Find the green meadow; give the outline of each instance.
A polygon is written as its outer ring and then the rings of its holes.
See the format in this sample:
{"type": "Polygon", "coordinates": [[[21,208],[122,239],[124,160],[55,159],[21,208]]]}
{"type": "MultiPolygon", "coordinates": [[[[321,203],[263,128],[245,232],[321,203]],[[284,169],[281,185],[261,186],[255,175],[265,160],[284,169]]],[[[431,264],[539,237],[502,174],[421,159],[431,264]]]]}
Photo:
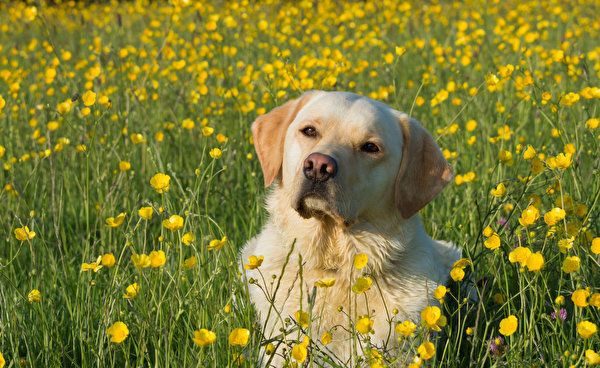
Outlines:
{"type": "MultiPolygon", "coordinates": [[[[350,91],[379,100],[418,119],[435,138],[455,172],[454,182],[420,213],[431,237],[451,241],[462,247],[464,260],[453,268],[446,293],[435,295],[442,300],[441,315],[414,326],[397,319],[389,322],[402,350],[372,346],[365,326],[350,317],[348,328],[363,349],[346,366],[392,367],[409,350],[413,367],[585,367],[600,364],[600,203],[599,156],[600,130],[600,6],[594,1],[380,1],[199,1],[193,0],[105,2],[31,0],[0,3],[0,367],[254,367],[273,341],[263,341],[258,320],[241,273],[252,260],[239,259],[238,251],[265,223],[263,175],[252,143],[250,127],[256,117],[311,89],[350,91]],[[478,300],[466,298],[460,286],[472,279],[477,285],[478,300]],[[431,335],[432,326],[442,331],[431,335]]],[[[288,341],[285,358],[289,367],[341,366],[318,360],[327,336],[309,336],[310,340],[288,341]]]]}

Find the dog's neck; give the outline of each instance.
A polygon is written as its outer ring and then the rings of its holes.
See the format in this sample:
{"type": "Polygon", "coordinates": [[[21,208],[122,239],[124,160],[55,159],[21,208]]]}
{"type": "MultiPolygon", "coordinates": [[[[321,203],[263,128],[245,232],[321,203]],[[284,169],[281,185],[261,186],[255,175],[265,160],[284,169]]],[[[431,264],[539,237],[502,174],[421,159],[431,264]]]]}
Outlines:
{"type": "Polygon", "coordinates": [[[295,240],[296,248],[303,258],[304,266],[312,269],[329,270],[342,273],[350,272],[355,255],[363,253],[367,254],[369,258],[369,264],[374,275],[382,274],[390,264],[397,266],[402,259],[404,251],[410,246],[416,233],[421,229],[419,216],[416,215],[406,221],[399,217],[379,219],[380,223],[366,218],[348,228],[339,222],[327,216],[306,219],[300,216],[292,207],[286,194],[276,185],[274,189],[267,197],[267,208],[271,216],[269,220],[276,226],[283,238],[284,246],[290,246],[295,240]]]}

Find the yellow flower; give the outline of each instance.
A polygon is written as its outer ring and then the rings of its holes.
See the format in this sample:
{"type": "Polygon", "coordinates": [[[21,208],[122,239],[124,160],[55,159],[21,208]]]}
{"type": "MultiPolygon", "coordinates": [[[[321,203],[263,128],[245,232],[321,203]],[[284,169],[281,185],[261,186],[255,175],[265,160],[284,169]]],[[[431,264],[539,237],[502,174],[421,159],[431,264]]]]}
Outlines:
{"type": "Polygon", "coordinates": [[[127,171],[131,169],[131,163],[127,161],[121,161],[119,164],[119,170],[123,172],[127,171]]]}
{"type": "Polygon", "coordinates": [[[500,183],[496,188],[491,190],[491,194],[495,197],[497,197],[499,198],[505,195],[506,191],[506,187],[505,187],[504,183],[500,183]]]}
{"type": "Polygon", "coordinates": [[[544,164],[542,160],[537,157],[534,157],[531,162],[532,167],[531,168],[532,173],[534,174],[538,174],[544,171],[544,164]]]}
{"type": "Polygon", "coordinates": [[[214,158],[217,159],[221,158],[222,154],[222,151],[218,148],[214,148],[209,151],[209,155],[214,158]]]}
{"type": "Polygon", "coordinates": [[[564,296],[560,295],[555,299],[555,303],[558,305],[560,305],[564,304],[564,296]]]}
{"type": "Polygon", "coordinates": [[[423,360],[427,360],[433,357],[435,353],[435,347],[433,343],[426,341],[419,346],[417,350],[423,360]]]}
{"type": "Polygon", "coordinates": [[[512,263],[519,262],[524,265],[531,254],[532,253],[530,249],[526,247],[519,246],[509,253],[509,261],[512,263]]]}
{"type": "Polygon", "coordinates": [[[572,106],[579,101],[580,97],[580,95],[576,93],[571,92],[561,97],[560,102],[560,104],[568,107],[572,106]]]}
{"type": "Polygon", "coordinates": [[[508,166],[512,166],[514,163],[513,157],[511,152],[506,150],[501,150],[499,154],[499,157],[500,161],[508,166]]]}
{"type": "Polygon", "coordinates": [[[39,303],[41,300],[41,294],[39,290],[35,289],[34,289],[30,291],[28,295],[28,301],[31,303],[39,303]]]}
{"type": "Polygon", "coordinates": [[[360,269],[364,268],[367,264],[368,260],[368,258],[367,254],[362,253],[364,254],[359,254],[355,255],[354,260],[354,266],[356,269],[360,269]]]}
{"type": "Polygon", "coordinates": [[[167,174],[157,173],[151,178],[150,182],[151,186],[155,189],[157,193],[161,194],[167,192],[169,189],[170,182],[170,178],[167,174]]]}
{"type": "Polygon", "coordinates": [[[530,145],[529,144],[523,153],[523,158],[526,160],[530,160],[534,158],[536,154],[536,150],[530,145]]]}
{"type": "Polygon", "coordinates": [[[120,226],[123,222],[125,217],[126,217],[126,213],[121,213],[116,217],[110,217],[106,219],[106,226],[115,228],[116,227],[120,226]]]}
{"type": "Polygon", "coordinates": [[[271,343],[269,343],[265,348],[265,354],[269,356],[272,355],[275,350],[275,346],[271,343]]]}
{"type": "Polygon", "coordinates": [[[572,154],[567,152],[566,156],[564,153],[560,153],[559,155],[555,157],[556,166],[560,169],[564,170],[569,167],[572,163],[572,154]]]}
{"type": "Polygon", "coordinates": [[[212,239],[207,247],[208,250],[218,250],[222,248],[226,243],[227,242],[227,238],[225,235],[221,240],[217,239],[212,239]]]}
{"type": "Polygon", "coordinates": [[[494,234],[494,233],[493,229],[489,226],[487,226],[483,231],[483,235],[487,237],[489,237],[494,234]]]}
{"type": "Polygon", "coordinates": [[[465,332],[468,336],[472,336],[473,334],[473,328],[471,327],[467,327],[465,331],[465,332]]]}
{"type": "Polygon", "coordinates": [[[362,334],[368,334],[371,330],[374,323],[369,317],[365,315],[358,318],[358,319],[355,326],[357,331],[362,334]]]}
{"type": "Polygon", "coordinates": [[[120,322],[116,322],[111,326],[107,329],[107,334],[111,336],[111,337],[110,341],[116,343],[120,343],[126,339],[129,333],[129,331],[127,327],[124,323],[119,321],[120,322]]]}
{"type": "Polygon", "coordinates": [[[85,106],[92,106],[96,101],[96,93],[90,90],[89,90],[82,94],[82,100],[85,106]]]}
{"type": "Polygon", "coordinates": [[[248,264],[244,264],[245,269],[251,270],[249,269],[255,269],[261,266],[264,259],[264,257],[263,256],[257,257],[255,255],[251,255],[248,260],[248,264]]]}
{"type": "Polygon", "coordinates": [[[474,131],[477,127],[478,124],[477,123],[475,120],[470,120],[468,121],[467,121],[465,126],[467,131],[472,132],[470,131],[474,131]]]}
{"type": "Polygon", "coordinates": [[[577,330],[579,335],[583,338],[587,339],[591,337],[595,334],[597,333],[597,326],[593,322],[585,321],[581,321],[577,326],[577,330]]]}
{"type": "Polygon", "coordinates": [[[501,320],[499,327],[499,331],[502,335],[506,336],[510,336],[511,335],[517,330],[518,324],[518,320],[514,315],[510,315],[510,316],[501,320]]]}
{"type": "Polygon", "coordinates": [[[195,124],[193,120],[189,119],[184,119],[182,123],[182,128],[190,130],[194,128],[195,126],[195,124]]]}
{"type": "Polygon", "coordinates": [[[564,239],[560,239],[558,242],[559,249],[561,253],[566,253],[566,250],[572,248],[574,244],[574,237],[569,237],[571,238],[564,239]]]}
{"type": "Polygon", "coordinates": [[[146,140],[142,134],[138,133],[134,133],[130,135],[130,140],[131,138],[132,143],[137,144],[141,143],[146,142],[146,140]]]}
{"type": "Polygon", "coordinates": [[[599,238],[595,238],[592,240],[591,247],[591,251],[595,254],[597,255],[600,254],[600,236],[599,238]]]}
{"type": "Polygon", "coordinates": [[[181,216],[177,215],[173,215],[168,218],[170,219],[163,220],[163,226],[168,229],[172,231],[176,231],[182,228],[183,228],[184,220],[181,216]]]}
{"type": "Polygon", "coordinates": [[[589,349],[585,351],[586,363],[591,366],[596,365],[600,365],[600,354],[597,353],[593,350],[589,349]]]}
{"type": "Polygon", "coordinates": [[[102,256],[99,256],[96,261],[89,264],[87,263],[83,263],[81,268],[81,272],[89,271],[92,270],[93,272],[97,272],[103,267],[101,264],[101,260],[102,256]]]}
{"type": "Polygon", "coordinates": [[[5,147],[1,145],[0,146],[0,158],[3,157],[6,151],[5,147]]]}
{"type": "Polygon", "coordinates": [[[248,329],[242,328],[236,328],[230,333],[229,338],[229,344],[232,346],[243,346],[247,345],[249,338],[250,334],[248,329]]]}
{"type": "Polygon", "coordinates": [[[30,240],[34,238],[36,234],[35,232],[28,230],[30,229],[26,226],[25,226],[21,228],[17,228],[14,230],[14,234],[17,240],[22,241],[30,240]]]}
{"type": "Polygon", "coordinates": [[[573,292],[571,299],[576,306],[581,307],[586,307],[589,305],[587,301],[587,299],[590,295],[590,294],[587,290],[583,289],[580,289],[573,292]]]}
{"type": "MultiPolygon", "coordinates": [[[[3,368],[5,366],[6,362],[4,358],[1,353],[0,351],[0,368],[3,368]]],[[[0,98],[0,107],[1,105],[1,101],[2,103],[1,99],[1,95],[0,98]]],[[[1,106],[0,109],[1,111],[1,106]]]]}
{"type": "Polygon", "coordinates": [[[3,109],[6,104],[6,102],[4,98],[0,95],[0,112],[3,109]]]}
{"type": "Polygon", "coordinates": [[[574,272],[579,270],[580,262],[580,261],[579,257],[575,256],[570,256],[565,258],[563,262],[562,267],[563,272],[568,273],[574,272]]]}
{"type": "Polygon", "coordinates": [[[291,353],[292,357],[299,363],[303,363],[306,359],[308,355],[307,348],[303,343],[294,346],[291,353]]]}
{"type": "Polygon", "coordinates": [[[314,285],[318,287],[323,287],[327,288],[332,286],[335,284],[336,280],[335,278],[329,278],[327,279],[321,279],[315,282],[314,285]]]}
{"type": "Polygon", "coordinates": [[[325,332],[321,337],[321,342],[324,346],[325,345],[329,344],[332,340],[332,334],[329,332],[325,332]]]}
{"type": "Polygon", "coordinates": [[[543,255],[539,252],[538,252],[531,254],[527,259],[525,265],[528,269],[530,271],[536,271],[534,272],[540,271],[543,266],[545,262],[543,255]]]}
{"type": "Polygon", "coordinates": [[[450,273],[451,278],[455,281],[460,281],[464,278],[465,274],[464,270],[462,268],[458,267],[453,267],[450,273]]]}
{"type": "Polygon", "coordinates": [[[294,317],[296,321],[300,326],[304,328],[308,327],[310,320],[310,314],[301,310],[299,310],[295,312],[294,317]]]}
{"type": "Polygon", "coordinates": [[[438,322],[441,316],[441,310],[436,306],[428,306],[423,309],[421,313],[421,319],[427,327],[431,328],[439,332],[438,322]]]}
{"type": "Polygon", "coordinates": [[[164,265],[166,261],[166,256],[164,252],[165,251],[160,250],[158,251],[151,251],[149,255],[150,263],[150,265],[154,268],[156,268],[164,265]]]}
{"type": "Polygon", "coordinates": [[[113,254],[111,253],[105,253],[101,258],[102,265],[110,268],[114,266],[116,262],[116,260],[113,254]]]}
{"type": "Polygon", "coordinates": [[[137,283],[133,283],[126,288],[126,294],[123,295],[123,298],[128,299],[134,298],[139,292],[140,288],[138,284],[137,283]]]}
{"type": "Polygon", "coordinates": [[[184,268],[189,269],[193,268],[197,262],[197,258],[193,256],[192,257],[185,259],[183,264],[182,265],[184,268]]]}
{"type": "Polygon", "coordinates": [[[439,285],[434,291],[433,294],[436,299],[441,299],[444,297],[447,292],[447,288],[443,285],[439,285]]]}
{"type": "MultiPolygon", "coordinates": [[[[600,119],[596,118],[590,118],[592,119],[588,119],[585,124],[588,129],[593,130],[597,128],[600,124],[600,119]]],[[[1,105],[2,107],[1,97],[0,95],[0,107],[1,105]]],[[[1,111],[1,107],[0,108],[1,111]]]]}
{"type": "Polygon", "coordinates": [[[153,208],[151,207],[141,207],[138,211],[139,216],[143,218],[148,220],[152,218],[153,212],[153,208]]]}
{"type": "Polygon", "coordinates": [[[208,126],[204,126],[202,129],[202,132],[204,136],[209,136],[213,134],[214,130],[214,128],[208,126]]]}
{"type": "Polygon", "coordinates": [[[151,262],[150,263],[150,258],[145,254],[133,254],[131,257],[132,262],[134,263],[135,267],[141,268],[145,268],[150,266],[151,262]]]}
{"type": "Polygon", "coordinates": [[[559,222],[560,221],[564,218],[566,214],[564,210],[558,207],[555,207],[544,215],[544,220],[547,225],[552,226],[559,222]]]}
{"type": "Polygon", "coordinates": [[[523,226],[528,226],[533,224],[540,217],[539,210],[535,207],[531,205],[521,213],[521,217],[519,219],[519,223],[523,226]]]}
{"type": "Polygon", "coordinates": [[[492,250],[496,249],[500,247],[501,243],[500,239],[498,235],[494,233],[494,234],[484,241],[484,246],[489,249],[492,250]]]}
{"type": "Polygon", "coordinates": [[[591,295],[589,302],[589,304],[599,309],[600,309],[600,293],[595,293],[591,295]]]}
{"type": "Polygon", "coordinates": [[[365,292],[370,289],[372,283],[372,279],[368,277],[358,277],[354,285],[352,287],[352,291],[357,294],[360,294],[365,292]]]}
{"type": "Polygon", "coordinates": [[[400,323],[395,326],[395,332],[399,334],[404,336],[408,336],[412,334],[417,327],[418,326],[411,321],[407,320],[401,323],[400,323]]]}
{"type": "Polygon", "coordinates": [[[188,232],[182,236],[182,241],[185,245],[189,245],[193,243],[195,239],[195,237],[192,233],[188,232]]]}
{"type": "Polygon", "coordinates": [[[192,339],[195,344],[202,347],[210,345],[216,340],[216,334],[213,332],[209,330],[205,329],[201,329],[199,330],[195,330],[194,333],[194,338],[192,339]]]}

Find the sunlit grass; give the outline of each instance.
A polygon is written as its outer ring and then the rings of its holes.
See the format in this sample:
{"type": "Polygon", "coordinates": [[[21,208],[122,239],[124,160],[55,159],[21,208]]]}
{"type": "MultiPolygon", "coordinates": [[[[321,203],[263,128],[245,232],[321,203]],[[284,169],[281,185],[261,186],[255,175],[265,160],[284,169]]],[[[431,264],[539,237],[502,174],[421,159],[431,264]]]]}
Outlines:
{"type": "MultiPolygon", "coordinates": [[[[214,2],[175,0],[170,3],[142,1],[91,4],[67,2],[51,5],[37,1],[0,4],[0,257],[0,366],[256,366],[265,342],[247,295],[247,285],[241,282],[238,250],[264,223],[262,176],[251,141],[250,125],[255,117],[309,89],[344,90],[370,96],[418,118],[433,135],[456,172],[455,182],[421,213],[431,237],[456,242],[467,260],[454,268],[441,310],[448,320],[441,334],[431,337],[427,323],[413,327],[395,320],[392,330],[423,366],[509,365],[578,366],[597,364],[600,340],[594,329],[600,320],[599,157],[600,82],[599,7],[595,2],[481,2],[450,3],[394,2],[214,2]],[[459,285],[470,278],[478,284],[479,301],[469,300],[459,285]]],[[[318,365],[314,358],[325,354],[321,346],[300,337],[289,343],[288,362],[318,365]]],[[[406,352],[380,349],[363,354],[371,366],[392,364],[406,352]]],[[[357,342],[367,341],[369,320],[353,326],[357,342]]]]}

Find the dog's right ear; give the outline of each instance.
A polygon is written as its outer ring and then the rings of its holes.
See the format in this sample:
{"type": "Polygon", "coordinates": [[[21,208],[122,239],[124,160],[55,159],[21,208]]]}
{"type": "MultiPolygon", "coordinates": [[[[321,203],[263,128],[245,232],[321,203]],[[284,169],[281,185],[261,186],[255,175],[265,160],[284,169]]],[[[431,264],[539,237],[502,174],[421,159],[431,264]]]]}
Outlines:
{"type": "Polygon", "coordinates": [[[251,127],[255,149],[264,175],[264,180],[265,186],[269,186],[279,174],[282,165],[283,155],[283,147],[286,133],[289,126],[303,106],[315,95],[315,92],[304,93],[299,99],[289,101],[265,114],[258,117],[254,122],[251,127]]]}

